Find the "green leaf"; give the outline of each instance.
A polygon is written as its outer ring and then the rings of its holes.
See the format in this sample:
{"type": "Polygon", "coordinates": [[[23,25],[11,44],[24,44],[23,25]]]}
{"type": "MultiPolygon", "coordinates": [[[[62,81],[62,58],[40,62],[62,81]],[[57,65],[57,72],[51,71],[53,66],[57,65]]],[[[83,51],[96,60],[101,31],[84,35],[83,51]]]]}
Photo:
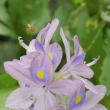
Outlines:
{"type": "Polygon", "coordinates": [[[46,23],[50,21],[50,13],[47,6],[47,1],[41,0],[36,0],[38,1],[34,0],[9,0],[10,13],[12,17],[13,25],[14,23],[15,30],[18,36],[23,36],[25,40],[26,39],[31,35],[31,36],[36,34],[45,24],[46,23]],[[35,29],[34,32],[28,30],[30,29],[27,28],[27,24],[29,24],[35,27],[33,28],[35,29]]]}
{"type": "Polygon", "coordinates": [[[0,88],[7,88],[7,89],[16,85],[14,84],[17,84],[17,81],[12,78],[9,74],[5,73],[5,74],[0,75],[0,88]]]}
{"type": "Polygon", "coordinates": [[[110,109],[110,102],[109,104],[110,100],[110,97],[106,96],[101,100],[101,102],[100,103],[104,105],[108,110],[110,109]]]}
{"type": "Polygon", "coordinates": [[[12,29],[1,23],[0,24],[0,35],[6,36],[14,39],[17,39],[17,35],[16,34],[12,29]]]}
{"type": "MultiPolygon", "coordinates": [[[[84,9],[83,11],[83,7],[85,6],[78,7],[76,10],[74,7],[71,7],[67,9],[65,7],[61,6],[59,6],[59,7],[56,11],[54,15],[54,18],[58,18],[60,22],[59,26],[57,30],[54,35],[56,37],[52,39],[55,40],[59,41],[62,39],[59,38],[58,40],[59,32],[60,27],[63,27],[63,29],[65,32],[69,30],[70,28],[71,30],[72,35],[75,31],[73,30],[75,29],[73,28],[77,28],[75,30],[77,30],[77,33],[81,34],[79,33],[83,32],[83,28],[85,27],[82,27],[86,20],[88,15],[87,14],[87,10],[84,9]],[[81,18],[80,20],[79,22],[79,18],[81,18]],[[83,19],[83,23],[82,21],[83,19]],[[80,27],[79,25],[80,23],[80,27]]],[[[66,37],[68,37],[67,35],[66,37]]]]}
{"type": "Polygon", "coordinates": [[[3,62],[11,60],[13,60],[13,58],[16,58],[17,54],[17,46],[15,44],[11,43],[7,43],[9,42],[5,43],[1,43],[0,46],[0,74],[5,72],[3,65],[3,62]]]}
{"type": "Polygon", "coordinates": [[[107,55],[106,56],[103,62],[103,65],[101,69],[102,69],[102,73],[100,77],[100,83],[104,84],[107,88],[107,95],[110,96],[110,76],[109,78],[110,74],[109,76],[110,68],[109,69],[110,61],[110,29],[108,28],[105,29],[104,38],[105,36],[104,43],[104,48],[106,52],[107,55]]]}
{"type": "Polygon", "coordinates": [[[100,0],[84,0],[88,9],[90,15],[94,15],[95,14],[99,11],[98,10],[100,3],[99,4],[100,0]]]}
{"type": "Polygon", "coordinates": [[[13,26],[10,15],[9,14],[5,6],[1,4],[0,5],[0,22],[4,23],[6,25],[10,28],[14,27],[13,26]]]}
{"type": "Polygon", "coordinates": [[[8,76],[10,75],[6,73],[1,75],[0,76],[0,109],[3,110],[9,110],[9,109],[5,107],[5,103],[7,98],[10,93],[18,87],[17,83],[18,82],[11,77],[12,76],[8,76]]]}
{"type": "Polygon", "coordinates": [[[101,14],[101,18],[105,21],[110,22],[110,14],[109,16],[108,11],[104,11],[106,12],[102,11],[101,14]]]}
{"type": "Polygon", "coordinates": [[[17,36],[13,28],[13,24],[12,23],[11,18],[6,8],[3,4],[0,4],[0,35],[7,36],[11,38],[12,38],[16,39],[17,37],[17,36]]]}
{"type": "Polygon", "coordinates": [[[77,16],[78,21],[77,19],[77,24],[73,23],[76,25],[72,25],[71,28],[70,33],[74,35],[77,34],[80,40],[81,45],[82,45],[86,52],[91,49],[92,45],[96,42],[95,41],[99,36],[102,30],[105,25],[105,22],[99,22],[98,19],[100,17],[96,16],[90,18],[88,15],[87,10],[86,8],[85,8],[81,10],[80,13],[77,13],[79,14],[74,16],[75,20],[77,16]]]}
{"type": "Polygon", "coordinates": [[[86,21],[86,26],[84,31],[83,32],[82,40],[82,44],[84,47],[86,51],[90,50],[92,46],[95,42],[99,36],[102,31],[103,27],[105,26],[105,22],[98,22],[97,17],[94,19],[95,18],[89,19],[86,21]]]}
{"type": "Polygon", "coordinates": [[[18,87],[16,86],[13,87],[0,89],[0,109],[3,110],[9,110],[9,109],[5,107],[5,103],[8,95],[14,90],[18,87]]]}
{"type": "Polygon", "coordinates": [[[71,19],[71,32],[72,36],[77,34],[80,38],[81,38],[83,34],[85,29],[85,25],[87,21],[88,15],[87,9],[85,7],[83,8],[82,6],[82,10],[80,10],[75,14],[74,15],[71,19]]]}
{"type": "Polygon", "coordinates": [[[60,22],[59,21],[59,25],[56,32],[55,33],[52,39],[52,40],[56,41],[56,39],[58,43],[59,42],[61,41],[61,36],[59,39],[60,33],[59,35],[60,30],[59,32],[61,26],[62,27],[65,29],[63,30],[68,29],[68,22],[71,11],[71,9],[66,9],[62,6],[60,6],[56,11],[54,15],[54,18],[58,18],[60,22]]]}
{"type": "Polygon", "coordinates": [[[107,87],[107,93],[106,93],[109,97],[110,95],[110,55],[107,55],[105,59],[104,60],[102,68],[102,75],[100,77],[100,82],[103,84],[107,87]]]}
{"type": "Polygon", "coordinates": [[[85,1],[83,0],[66,0],[73,4],[79,4],[85,1]]]}
{"type": "Polygon", "coordinates": [[[0,4],[4,4],[7,0],[0,0],[0,4]]]}
{"type": "Polygon", "coordinates": [[[110,52],[110,29],[108,28],[105,29],[104,38],[104,48],[107,54],[109,54],[110,52]]]}

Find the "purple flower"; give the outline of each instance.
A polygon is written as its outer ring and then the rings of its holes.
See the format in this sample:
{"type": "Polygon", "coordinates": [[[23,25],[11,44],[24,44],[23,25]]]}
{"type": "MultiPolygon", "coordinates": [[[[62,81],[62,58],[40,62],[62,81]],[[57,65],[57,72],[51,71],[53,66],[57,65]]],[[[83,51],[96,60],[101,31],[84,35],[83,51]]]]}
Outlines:
{"type": "MultiPolygon", "coordinates": [[[[65,104],[62,104],[62,106],[58,106],[54,107],[53,108],[52,110],[107,110],[103,105],[97,104],[104,96],[106,92],[106,87],[102,85],[99,85],[95,86],[96,91],[97,89],[98,94],[95,94],[89,91],[89,89],[86,93],[85,90],[83,89],[85,89],[84,85],[80,80],[80,82],[78,81],[77,85],[78,87],[76,91],[76,93],[75,91],[72,95],[68,96],[67,105],[67,109],[63,106],[65,104]]],[[[62,103],[64,102],[61,102],[61,99],[60,102],[62,103]]]]}
{"type": "Polygon", "coordinates": [[[88,64],[84,64],[85,52],[84,52],[82,47],[81,47],[77,36],[73,36],[75,37],[71,40],[73,40],[75,49],[74,56],[73,55],[70,59],[70,51],[69,47],[68,42],[65,36],[62,27],[60,30],[60,34],[62,38],[63,42],[65,46],[66,54],[67,64],[64,65],[58,73],[56,77],[56,79],[58,79],[64,77],[66,74],[67,76],[67,77],[71,75],[72,75],[76,78],[81,80],[85,85],[87,88],[91,90],[91,91],[96,93],[95,89],[94,91],[94,86],[91,82],[86,79],[83,78],[92,78],[94,74],[93,71],[87,66],[90,66],[96,63],[97,61],[97,59],[93,59],[95,60],[93,61],[92,62],[88,64]]]}
{"type": "Polygon", "coordinates": [[[61,68],[57,74],[56,75],[55,70],[59,64],[62,58],[62,50],[58,43],[54,43],[50,44],[50,41],[59,23],[59,19],[55,19],[50,23],[48,23],[46,27],[41,30],[38,34],[37,37],[30,42],[29,46],[26,45],[21,38],[22,37],[18,37],[19,43],[26,49],[27,53],[26,55],[20,57],[20,60],[14,59],[13,61],[9,61],[4,63],[5,71],[18,81],[20,87],[12,92],[8,97],[6,101],[6,107],[13,109],[14,108],[17,110],[94,110],[92,109],[106,110],[106,108],[102,105],[96,104],[104,97],[106,90],[105,86],[99,85],[95,86],[88,80],[85,78],[92,78],[94,74],[92,70],[88,67],[96,63],[99,58],[95,59],[91,62],[87,64],[84,62],[85,54],[82,47],[81,47],[77,36],[74,36],[73,40],[75,49],[74,50],[74,54],[71,58],[70,55],[70,51],[67,39],[66,39],[63,31],[61,27],[60,34],[65,47],[67,63],[61,68]],[[67,106],[66,108],[62,99],[62,96],[67,96],[68,98],[67,102],[67,106]],[[59,100],[61,104],[61,106],[56,106],[57,100],[59,100]],[[89,89],[86,93],[85,91],[85,87],[89,89]]]}
{"type": "Polygon", "coordinates": [[[48,54],[42,54],[40,55],[39,55],[33,59],[30,65],[30,68],[28,69],[19,64],[14,61],[5,62],[4,65],[6,72],[10,74],[12,77],[20,82],[21,82],[28,86],[22,86],[19,88],[13,91],[8,97],[6,103],[6,107],[10,108],[23,109],[28,109],[33,103],[34,105],[34,110],[50,110],[51,107],[56,103],[56,99],[53,93],[59,95],[69,95],[73,93],[73,91],[76,91],[77,87],[75,79],[74,81],[67,79],[61,79],[54,82],[52,82],[53,76],[54,71],[52,63],[50,59],[47,55],[48,54]]]}
{"type": "MultiPolygon", "coordinates": [[[[59,23],[59,20],[58,19],[54,19],[51,24],[49,23],[48,22],[47,26],[40,31],[37,36],[35,40],[34,38],[30,43],[28,47],[25,43],[24,45],[23,39],[22,41],[20,36],[19,38],[18,36],[19,42],[27,51],[27,53],[33,52],[34,54],[37,53],[35,54],[41,53],[39,54],[44,54],[46,53],[51,60],[54,67],[54,71],[56,69],[61,60],[62,56],[62,52],[61,48],[59,44],[55,42],[56,43],[49,44],[54,32],[55,32],[56,29],[59,23]]],[[[32,60],[34,58],[33,56],[32,60]]]]}

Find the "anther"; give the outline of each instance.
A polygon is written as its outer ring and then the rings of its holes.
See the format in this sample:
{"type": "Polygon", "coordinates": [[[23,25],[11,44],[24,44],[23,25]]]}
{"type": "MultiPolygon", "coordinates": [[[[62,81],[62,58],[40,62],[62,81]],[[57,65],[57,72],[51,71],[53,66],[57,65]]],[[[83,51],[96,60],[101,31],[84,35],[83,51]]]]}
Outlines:
{"type": "Polygon", "coordinates": [[[45,85],[42,87],[45,88],[45,85]]]}

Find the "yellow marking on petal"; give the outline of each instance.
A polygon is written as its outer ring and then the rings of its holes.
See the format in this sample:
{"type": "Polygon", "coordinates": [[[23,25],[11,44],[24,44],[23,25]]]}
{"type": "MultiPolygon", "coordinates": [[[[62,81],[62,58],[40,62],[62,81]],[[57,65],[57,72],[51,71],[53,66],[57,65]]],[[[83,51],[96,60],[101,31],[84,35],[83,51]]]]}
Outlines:
{"type": "Polygon", "coordinates": [[[80,94],[77,94],[76,97],[75,104],[78,104],[80,102],[82,98],[81,98],[80,94]]]}
{"type": "Polygon", "coordinates": [[[81,55],[83,51],[82,47],[80,47],[80,49],[78,53],[78,55],[81,55]]]}
{"type": "Polygon", "coordinates": [[[51,53],[48,53],[49,58],[50,58],[52,61],[53,57],[51,53]]]}
{"type": "Polygon", "coordinates": [[[42,35],[38,36],[38,41],[41,42],[41,36],[42,35]]]}
{"type": "Polygon", "coordinates": [[[39,71],[38,69],[37,75],[39,79],[43,79],[44,75],[42,69],[40,69],[39,71]]]}

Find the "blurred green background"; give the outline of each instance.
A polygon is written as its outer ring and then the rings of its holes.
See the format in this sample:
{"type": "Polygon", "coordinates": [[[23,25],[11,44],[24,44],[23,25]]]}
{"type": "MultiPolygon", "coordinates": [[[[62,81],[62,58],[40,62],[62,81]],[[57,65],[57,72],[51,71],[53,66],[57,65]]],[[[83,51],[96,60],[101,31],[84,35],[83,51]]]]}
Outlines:
{"type": "MultiPolygon", "coordinates": [[[[93,58],[98,58],[96,57],[101,56],[99,60],[95,65],[91,67],[95,73],[93,78],[90,80],[95,84],[103,84],[108,87],[107,88],[107,92],[105,98],[99,103],[101,103],[109,109],[110,109],[110,0],[0,0],[0,110],[6,110],[8,109],[4,107],[4,105],[6,98],[10,92],[14,89],[18,87],[17,81],[16,81],[9,76],[9,75],[5,73],[3,66],[3,62],[6,61],[14,59],[19,59],[20,56],[25,54],[25,49],[22,48],[19,44],[18,40],[18,36],[22,36],[25,43],[29,44],[30,40],[36,37],[37,33],[44,27],[45,27],[47,23],[52,21],[52,19],[57,18],[58,18],[60,22],[59,26],[52,39],[52,42],[57,41],[62,47],[64,52],[64,47],[60,37],[59,32],[60,27],[63,27],[66,36],[69,42],[71,50],[71,55],[75,54],[74,53],[74,50],[73,43],[71,39],[74,35],[78,35],[81,45],[84,49],[86,53],[86,58],[85,60],[87,63],[92,61],[93,58]],[[31,24],[35,28],[34,32],[29,32],[29,29],[27,28],[27,24],[31,24]]],[[[64,58],[60,65],[58,69],[65,63],[65,51],[63,59],[64,58]]]]}

